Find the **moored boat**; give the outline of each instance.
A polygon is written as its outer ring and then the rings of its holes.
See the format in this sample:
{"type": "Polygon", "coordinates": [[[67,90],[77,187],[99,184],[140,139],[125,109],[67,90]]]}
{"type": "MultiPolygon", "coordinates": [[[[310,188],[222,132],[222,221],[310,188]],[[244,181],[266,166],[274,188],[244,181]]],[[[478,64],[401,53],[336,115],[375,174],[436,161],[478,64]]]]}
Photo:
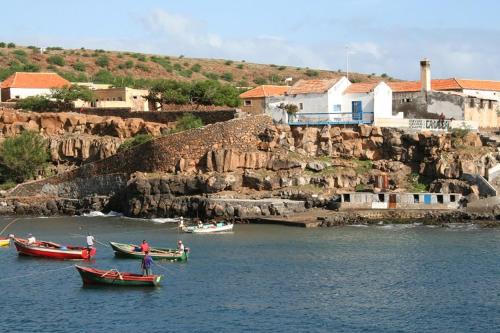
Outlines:
{"type": "Polygon", "coordinates": [[[14,238],[14,243],[17,250],[20,255],[24,255],[38,257],[63,260],[82,260],[89,259],[96,254],[96,248],[91,248],[90,252],[86,247],[74,246],[67,245],[66,246],[51,242],[39,241],[29,244],[26,239],[14,238]]]}
{"type": "Polygon", "coordinates": [[[0,238],[0,247],[5,247],[9,246],[10,242],[10,238],[0,238]]]}
{"type": "Polygon", "coordinates": [[[155,275],[145,276],[138,274],[126,272],[121,272],[115,269],[107,270],[102,270],[94,268],[75,265],[75,266],[81,277],[84,284],[100,284],[105,285],[128,286],[149,286],[153,287],[159,285],[163,275],[155,275]]]}
{"type": "MultiPolygon", "coordinates": [[[[162,260],[168,260],[181,262],[188,260],[188,251],[183,251],[181,252],[176,249],[149,247],[149,254],[153,259],[162,260]]],[[[141,247],[137,245],[131,244],[125,244],[114,242],[110,242],[111,247],[115,251],[115,255],[121,257],[137,259],[142,259],[144,256],[144,252],[136,250],[141,247]]]]}
{"type": "Polygon", "coordinates": [[[182,230],[187,233],[211,233],[224,232],[228,232],[233,230],[234,224],[217,223],[216,225],[212,224],[204,224],[200,226],[197,226],[199,225],[193,226],[183,227],[182,230]]]}

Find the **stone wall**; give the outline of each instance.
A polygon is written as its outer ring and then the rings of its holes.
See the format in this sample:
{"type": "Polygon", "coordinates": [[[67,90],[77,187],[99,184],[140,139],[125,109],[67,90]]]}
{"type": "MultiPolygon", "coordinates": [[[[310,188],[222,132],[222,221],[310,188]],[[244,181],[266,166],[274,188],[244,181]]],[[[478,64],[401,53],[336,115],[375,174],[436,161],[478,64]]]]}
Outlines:
{"type": "Polygon", "coordinates": [[[197,117],[201,118],[204,124],[211,124],[219,122],[222,122],[236,118],[240,110],[236,109],[212,110],[211,111],[195,110],[190,109],[178,111],[173,110],[171,111],[161,111],[139,112],[133,112],[128,108],[84,108],[80,110],[86,114],[90,114],[102,116],[109,116],[120,117],[125,119],[130,118],[139,118],[145,121],[166,124],[174,122],[183,115],[187,113],[190,113],[197,117]]]}

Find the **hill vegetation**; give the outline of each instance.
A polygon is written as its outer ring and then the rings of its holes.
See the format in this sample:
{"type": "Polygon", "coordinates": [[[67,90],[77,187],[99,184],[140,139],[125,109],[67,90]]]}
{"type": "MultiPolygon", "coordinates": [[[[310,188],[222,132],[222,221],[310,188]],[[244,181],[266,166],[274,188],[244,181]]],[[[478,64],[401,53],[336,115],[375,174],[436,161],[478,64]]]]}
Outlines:
{"type": "MultiPolygon", "coordinates": [[[[291,77],[295,81],[299,79],[324,78],[335,78],[346,74],[340,71],[330,71],[270,64],[260,64],[248,63],[244,60],[236,61],[231,60],[187,58],[181,55],[177,56],[165,56],[128,52],[82,49],[64,49],[60,47],[48,47],[41,52],[39,47],[31,46],[18,46],[12,43],[0,42],[0,81],[17,71],[26,71],[30,72],[49,71],[56,72],[72,82],[85,82],[90,81],[111,84],[115,86],[126,86],[140,88],[149,88],[155,85],[161,79],[173,80],[184,82],[213,80],[239,87],[251,87],[263,84],[285,84],[285,79],[291,77]]],[[[381,80],[381,76],[350,73],[350,79],[354,82],[372,82],[381,80]]]]}

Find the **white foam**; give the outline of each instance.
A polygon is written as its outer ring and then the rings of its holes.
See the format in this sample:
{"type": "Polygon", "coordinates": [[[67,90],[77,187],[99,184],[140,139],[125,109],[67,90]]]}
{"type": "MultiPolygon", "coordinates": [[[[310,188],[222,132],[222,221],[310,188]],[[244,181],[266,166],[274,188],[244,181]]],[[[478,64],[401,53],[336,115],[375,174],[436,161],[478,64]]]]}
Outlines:
{"type": "Polygon", "coordinates": [[[178,218],[154,218],[150,219],[152,222],[160,224],[167,223],[177,223],[181,220],[178,218]]]}
{"type": "Polygon", "coordinates": [[[97,211],[92,211],[88,213],[84,213],[83,216],[88,217],[119,217],[123,216],[123,214],[118,212],[112,211],[108,212],[110,213],[104,214],[103,212],[97,211]]]}

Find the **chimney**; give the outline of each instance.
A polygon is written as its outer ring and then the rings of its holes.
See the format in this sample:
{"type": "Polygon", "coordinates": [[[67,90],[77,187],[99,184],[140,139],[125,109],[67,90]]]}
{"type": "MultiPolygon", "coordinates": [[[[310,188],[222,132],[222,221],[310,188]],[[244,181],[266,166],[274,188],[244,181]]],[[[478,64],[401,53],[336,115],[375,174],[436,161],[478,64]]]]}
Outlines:
{"type": "Polygon", "coordinates": [[[420,61],[421,75],[420,82],[421,80],[421,91],[424,92],[428,92],[432,90],[431,85],[431,79],[430,62],[428,59],[424,59],[420,61]]]}

